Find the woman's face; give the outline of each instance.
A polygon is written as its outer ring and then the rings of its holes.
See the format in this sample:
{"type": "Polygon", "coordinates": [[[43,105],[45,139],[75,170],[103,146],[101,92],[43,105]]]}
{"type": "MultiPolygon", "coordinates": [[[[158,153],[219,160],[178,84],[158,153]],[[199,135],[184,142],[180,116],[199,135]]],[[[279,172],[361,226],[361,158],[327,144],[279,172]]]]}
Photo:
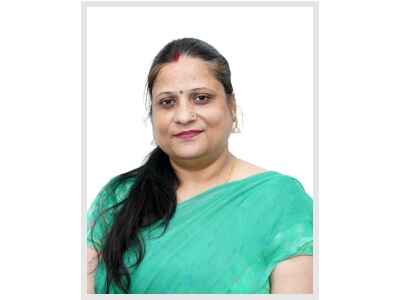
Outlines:
{"type": "Polygon", "coordinates": [[[227,99],[223,86],[214,76],[208,65],[202,59],[185,56],[181,56],[178,61],[166,64],[159,72],[153,86],[152,93],[152,118],[153,133],[155,141],[168,156],[173,159],[193,159],[216,155],[226,149],[232,126],[232,114],[236,109],[234,99],[227,99]],[[202,131],[194,136],[176,136],[181,132],[191,130],[202,131]]]}

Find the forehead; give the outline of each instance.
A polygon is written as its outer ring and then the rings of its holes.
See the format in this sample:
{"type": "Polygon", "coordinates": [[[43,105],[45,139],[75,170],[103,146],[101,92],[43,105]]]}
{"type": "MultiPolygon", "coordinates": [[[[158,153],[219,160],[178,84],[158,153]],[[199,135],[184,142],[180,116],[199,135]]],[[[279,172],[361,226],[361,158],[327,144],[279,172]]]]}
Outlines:
{"type": "Polygon", "coordinates": [[[184,56],[181,56],[178,61],[169,63],[162,67],[157,76],[153,86],[153,95],[155,96],[159,93],[169,91],[175,91],[182,88],[183,90],[196,88],[200,86],[204,86],[219,91],[223,90],[223,87],[219,81],[215,78],[214,74],[209,65],[201,59],[184,56]]]}

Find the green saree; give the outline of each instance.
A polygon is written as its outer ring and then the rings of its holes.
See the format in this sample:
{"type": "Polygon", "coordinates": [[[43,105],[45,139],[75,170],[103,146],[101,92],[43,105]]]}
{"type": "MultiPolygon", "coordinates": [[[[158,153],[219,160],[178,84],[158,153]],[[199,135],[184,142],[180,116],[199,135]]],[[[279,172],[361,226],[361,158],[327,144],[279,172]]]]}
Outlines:
{"type": "MultiPolygon", "coordinates": [[[[293,256],[300,255],[313,255],[313,201],[296,178],[273,171],[267,171],[239,180],[233,181],[217,186],[179,203],[175,213],[166,232],[160,236],[163,229],[154,225],[142,231],[146,252],[143,261],[137,269],[130,268],[131,278],[130,293],[244,293],[270,293],[269,276],[278,263],[293,256]]],[[[110,193],[109,186],[111,179],[98,194],[87,212],[87,245],[92,248],[94,243],[101,248],[103,235],[112,222],[112,214],[102,216],[93,228],[93,222],[101,210],[110,206],[124,199],[135,180],[127,182],[118,187],[115,193],[110,193]],[[89,237],[93,233],[93,242],[89,237]]],[[[95,290],[97,294],[105,293],[106,288],[105,281],[106,275],[104,263],[99,262],[95,276],[95,290]]],[[[125,265],[130,266],[135,262],[134,249],[125,252],[124,259],[125,265]]],[[[116,286],[110,285],[110,293],[123,293],[116,286]]]]}

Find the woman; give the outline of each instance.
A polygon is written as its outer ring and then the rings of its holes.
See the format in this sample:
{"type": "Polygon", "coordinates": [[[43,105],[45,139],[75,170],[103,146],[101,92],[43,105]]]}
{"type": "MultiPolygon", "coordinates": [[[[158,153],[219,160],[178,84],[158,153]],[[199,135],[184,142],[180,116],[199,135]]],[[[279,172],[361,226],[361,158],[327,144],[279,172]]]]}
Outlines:
{"type": "Polygon", "coordinates": [[[307,195],[299,181],[292,177],[254,165],[235,156],[229,151],[228,140],[231,132],[237,132],[236,102],[231,82],[228,62],[214,47],[198,39],[184,38],[169,42],[155,57],[148,76],[147,91],[150,96],[149,110],[156,146],[143,165],[131,171],[112,178],[97,195],[88,212],[88,293],[312,293],[312,210],[313,206],[312,199],[307,195]]]}

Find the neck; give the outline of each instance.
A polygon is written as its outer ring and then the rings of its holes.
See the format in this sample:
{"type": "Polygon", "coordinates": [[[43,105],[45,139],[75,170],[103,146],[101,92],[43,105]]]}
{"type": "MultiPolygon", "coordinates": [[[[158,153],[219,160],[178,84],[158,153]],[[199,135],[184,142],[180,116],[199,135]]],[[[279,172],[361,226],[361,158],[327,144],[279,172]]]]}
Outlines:
{"type": "Polygon", "coordinates": [[[170,158],[171,165],[180,181],[180,186],[193,187],[197,187],[207,185],[211,183],[222,183],[226,181],[230,174],[235,157],[226,149],[215,157],[199,158],[192,160],[181,160],[173,158],[170,158]]]}

